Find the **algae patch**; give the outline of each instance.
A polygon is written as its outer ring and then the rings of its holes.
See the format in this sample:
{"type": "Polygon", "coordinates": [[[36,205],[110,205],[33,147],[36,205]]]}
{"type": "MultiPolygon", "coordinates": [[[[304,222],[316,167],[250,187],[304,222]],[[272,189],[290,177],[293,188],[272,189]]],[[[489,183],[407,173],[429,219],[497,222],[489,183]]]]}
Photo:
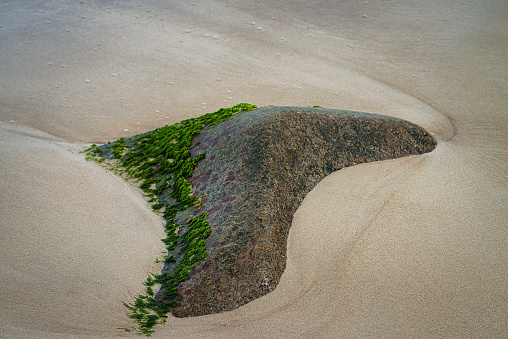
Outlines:
{"type": "Polygon", "coordinates": [[[166,222],[165,227],[166,238],[162,239],[167,249],[167,254],[164,258],[164,263],[171,264],[171,268],[165,267],[161,273],[153,273],[143,282],[146,294],[136,296],[133,303],[122,302],[131,312],[130,316],[137,324],[137,333],[149,336],[153,333],[155,325],[165,323],[168,313],[181,304],[175,299],[178,295],[177,286],[184,281],[196,264],[207,256],[207,252],[205,239],[210,235],[210,228],[206,219],[208,213],[204,212],[194,217],[189,217],[184,225],[175,223],[175,213],[200,206],[201,196],[194,196],[191,187],[191,182],[187,180],[191,176],[198,162],[205,157],[205,152],[191,158],[189,149],[195,136],[199,134],[204,126],[210,126],[221,122],[238,112],[255,110],[257,106],[245,103],[229,108],[222,108],[217,111],[128,138],[123,138],[100,146],[94,145],[84,150],[88,160],[93,160],[129,180],[141,183],[140,187],[148,198],[154,210],[163,210],[163,216],[166,222]],[[159,292],[154,291],[155,285],[160,286],[159,292]]]}

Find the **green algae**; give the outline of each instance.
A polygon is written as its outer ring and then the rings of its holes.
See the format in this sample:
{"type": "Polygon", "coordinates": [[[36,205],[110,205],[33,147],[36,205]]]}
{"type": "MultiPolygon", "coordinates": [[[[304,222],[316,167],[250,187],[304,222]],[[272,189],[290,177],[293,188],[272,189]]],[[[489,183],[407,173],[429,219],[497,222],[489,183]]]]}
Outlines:
{"type": "MultiPolygon", "coordinates": [[[[145,294],[136,296],[134,302],[130,303],[123,302],[124,306],[131,311],[130,317],[138,325],[137,333],[149,336],[153,333],[155,325],[165,323],[168,313],[181,304],[174,299],[178,296],[178,285],[184,281],[196,264],[207,256],[206,239],[210,234],[210,228],[206,220],[207,212],[188,219],[185,225],[179,225],[175,223],[176,214],[193,206],[200,206],[201,196],[194,196],[191,187],[191,182],[187,180],[191,176],[198,162],[206,156],[202,152],[194,158],[190,157],[189,149],[195,136],[199,134],[204,126],[211,126],[222,122],[237,112],[255,110],[257,106],[245,103],[229,108],[221,108],[216,112],[208,114],[128,138],[123,138],[100,146],[94,145],[84,150],[87,160],[96,161],[106,168],[135,182],[140,182],[139,186],[148,198],[154,210],[164,209],[163,216],[166,222],[165,227],[166,238],[162,239],[167,248],[167,254],[163,260],[165,264],[171,264],[171,269],[164,269],[160,274],[152,274],[142,283],[145,287],[145,294]],[[154,288],[157,284],[161,287],[157,298],[154,288]],[[181,227],[185,230],[180,236],[177,232],[181,227]]],[[[127,332],[132,329],[122,328],[127,332]]]]}

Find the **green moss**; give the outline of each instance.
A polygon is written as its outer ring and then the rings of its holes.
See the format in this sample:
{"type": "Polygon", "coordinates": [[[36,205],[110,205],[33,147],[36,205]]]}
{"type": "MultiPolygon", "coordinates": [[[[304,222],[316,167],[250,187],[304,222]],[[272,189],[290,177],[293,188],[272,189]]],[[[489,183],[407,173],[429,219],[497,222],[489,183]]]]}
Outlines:
{"type": "Polygon", "coordinates": [[[121,138],[115,142],[111,147],[112,151],[113,154],[116,159],[121,159],[126,149],[125,142],[125,138],[121,138]]]}
{"type": "Polygon", "coordinates": [[[204,152],[191,159],[189,149],[195,136],[199,134],[204,126],[210,126],[220,123],[237,112],[257,109],[255,105],[243,103],[230,108],[221,108],[217,112],[208,114],[128,138],[123,138],[101,146],[93,145],[85,151],[88,159],[101,163],[105,160],[110,160],[104,166],[118,174],[124,175],[129,179],[140,182],[140,187],[153,205],[154,210],[164,209],[163,216],[166,221],[165,228],[166,238],[162,239],[168,250],[164,262],[171,267],[158,274],[151,274],[144,283],[146,295],[138,295],[132,303],[123,303],[131,312],[130,317],[138,324],[137,333],[149,336],[154,332],[153,327],[157,324],[164,324],[167,318],[167,313],[180,305],[175,299],[178,294],[177,286],[183,282],[195,265],[207,257],[206,240],[211,231],[206,218],[206,212],[187,220],[186,226],[174,224],[177,212],[201,205],[201,197],[193,195],[191,182],[187,180],[192,174],[199,161],[205,158],[204,152]],[[161,300],[155,298],[153,287],[160,284],[161,300]],[[181,236],[176,232],[182,226],[185,230],[181,236]],[[174,255],[179,255],[178,260],[174,255]]]}
{"type": "Polygon", "coordinates": [[[91,161],[95,161],[99,163],[101,163],[105,160],[102,158],[96,156],[98,156],[102,155],[102,149],[98,146],[96,144],[92,144],[90,147],[80,152],[81,153],[85,153],[86,155],[86,160],[91,161]]]}

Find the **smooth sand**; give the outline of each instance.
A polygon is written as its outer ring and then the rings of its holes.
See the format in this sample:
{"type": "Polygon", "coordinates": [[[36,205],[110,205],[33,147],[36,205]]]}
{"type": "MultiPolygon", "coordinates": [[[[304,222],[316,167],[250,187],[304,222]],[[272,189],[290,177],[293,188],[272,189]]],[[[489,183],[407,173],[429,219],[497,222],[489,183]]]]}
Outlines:
{"type": "Polygon", "coordinates": [[[508,7],[505,1],[264,1],[143,1],[96,1],[72,2],[44,1],[8,1],[0,4],[0,259],[0,336],[7,338],[80,338],[130,336],[115,328],[131,325],[122,303],[143,290],[141,281],[158,267],[153,262],[163,249],[161,219],[152,213],[141,195],[128,184],[77,154],[83,143],[102,142],[138,133],[244,101],[262,105],[313,105],[378,113],[401,117],[422,125],[440,141],[436,150],[425,155],[357,166],[333,173],[309,194],[296,214],[288,240],[288,266],[276,291],[232,312],[186,319],[172,318],[154,334],[158,338],[205,338],[476,337],[508,338],[508,118],[508,7]]]}

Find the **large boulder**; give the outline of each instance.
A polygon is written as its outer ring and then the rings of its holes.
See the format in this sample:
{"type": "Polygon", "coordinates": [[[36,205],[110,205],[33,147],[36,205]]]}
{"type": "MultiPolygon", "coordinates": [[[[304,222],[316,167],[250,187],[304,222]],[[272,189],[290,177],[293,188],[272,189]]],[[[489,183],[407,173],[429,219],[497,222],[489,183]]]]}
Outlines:
{"type": "MultiPolygon", "coordinates": [[[[206,212],[211,231],[206,241],[208,256],[192,269],[184,282],[178,285],[178,294],[175,299],[181,304],[172,311],[176,317],[196,316],[231,310],[266,294],[276,287],[285,268],[286,260],[286,243],[293,216],[307,193],[329,174],[345,167],[363,163],[420,154],[432,151],[436,145],[434,138],[422,128],[408,121],[380,115],[320,108],[286,107],[264,107],[253,111],[238,113],[222,123],[204,129],[194,138],[190,151],[192,158],[203,152],[207,156],[199,162],[191,178],[193,195],[203,197],[192,207],[176,215],[176,223],[182,225],[178,233],[183,234],[187,220],[206,212]]],[[[168,263],[163,270],[171,271],[174,264],[168,263]]],[[[175,251],[174,255],[178,261],[180,255],[175,251]]]]}

